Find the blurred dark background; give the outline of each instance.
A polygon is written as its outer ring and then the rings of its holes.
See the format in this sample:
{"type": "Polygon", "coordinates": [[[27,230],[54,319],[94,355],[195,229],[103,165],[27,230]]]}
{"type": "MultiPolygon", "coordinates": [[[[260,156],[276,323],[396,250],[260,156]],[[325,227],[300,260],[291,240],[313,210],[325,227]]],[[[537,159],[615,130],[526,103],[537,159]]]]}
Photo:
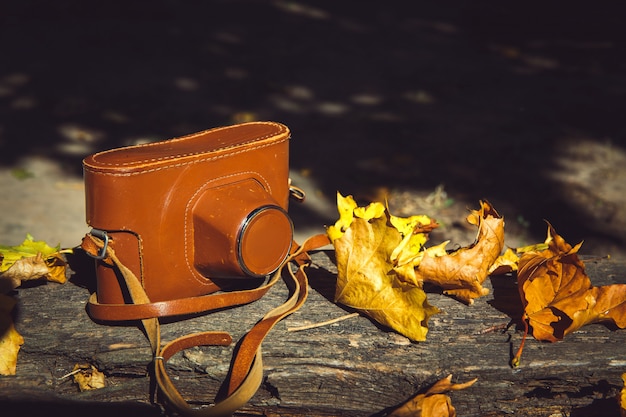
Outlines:
{"type": "MultiPolygon", "coordinates": [[[[58,161],[69,175],[81,176],[81,158],[94,151],[172,137],[251,119],[282,121],[292,129],[291,162],[294,171],[314,182],[316,191],[333,201],[336,190],[365,199],[382,189],[425,192],[445,183],[447,194],[460,201],[490,200],[503,216],[520,221],[534,239],[544,240],[546,218],[572,243],[584,239],[622,249],[626,234],[619,180],[626,166],[608,166],[605,178],[590,178],[586,186],[574,181],[576,190],[566,191],[569,176],[576,177],[581,162],[594,162],[594,143],[606,152],[605,158],[625,153],[626,59],[623,18],[618,2],[383,1],[253,1],[247,0],[119,2],[21,0],[4,3],[0,8],[0,165],[17,166],[24,156],[41,155],[58,161]],[[576,163],[569,169],[558,162],[563,153],[576,163]]],[[[312,211],[305,217],[313,225],[329,223],[326,215],[312,211]]]]}

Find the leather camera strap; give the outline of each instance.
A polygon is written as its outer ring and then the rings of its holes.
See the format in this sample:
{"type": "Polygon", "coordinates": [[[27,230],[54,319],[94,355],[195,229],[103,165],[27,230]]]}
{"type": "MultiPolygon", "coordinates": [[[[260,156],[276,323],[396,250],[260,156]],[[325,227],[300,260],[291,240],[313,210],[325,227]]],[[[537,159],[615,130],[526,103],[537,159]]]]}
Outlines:
{"type": "MultiPolygon", "coordinates": [[[[106,247],[106,261],[114,264],[119,270],[125,282],[133,304],[140,308],[125,310],[115,307],[112,311],[125,312],[129,311],[134,315],[132,319],[140,319],[153,351],[154,375],[160,392],[171,405],[182,415],[198,417],[223,417],[230,416],[239,408],[249,401],[259,388],[263,378],[263,369],[261,347],[263,340],[275,324],[301,307],[308,295],[308,283],[305,269],[310,263],[308,252],[322,247],[330,243],[326,234],[317,234],[308,239],[300,246],[295,244],[291,254],[280,269],[273,275],[267,284],[256,290],[239,291],[203,297],[193,297],[192,306],[186,306],[187,298],[184,303],[177,300],[173,302],[151,303],[140,282],[131,270],[124,266],[110,246],[106,247]],[[243,336],[236,348],[227,379],[225,395],[209,408],[193,408],[182,396],[167,374],[165,363],[177,352],[196,346],[229,346],[232,342],[232,338],[227,332],[202,332],[185,335],[174,340],[161,347],[161,335],[158,314],[174,315],[213,310],[221,307],[244,304],[261,297],[282,277],[290,291],[290,295],[286,302],[268,313],[243,336]],[[217,307],[213,303],[217,298],[223,303],[233,303],[217,307]],[[245,295],[225,297],[229,294],[244,293],[245,295]],[[210,296],[211,304],[206,303],[210,296]]],[[[82,248],[90,253],[96,253],[104,247],[104,242],[89,233],[83,240],[82,248]]],[[[90,300],[90,309],[106,308],[91,295],[90,300]]],[[[118,320],[130,320],[129,316],[123,316],[118,320]]]]}
{"type": "Polygon", "coordinates": [[[258,300],[280,279],[279,275],[274,274],[269,281],[262,286],[247,290],[243,290],[183,298],[159,302],[146,302],[139,304],[102,304],[98,302],[96,293],[91,294],[88,301],[90,315],[96,319],[106,321],[142,320],[146,318],[180,316],[202,313],[245,304],[258,300]]]}

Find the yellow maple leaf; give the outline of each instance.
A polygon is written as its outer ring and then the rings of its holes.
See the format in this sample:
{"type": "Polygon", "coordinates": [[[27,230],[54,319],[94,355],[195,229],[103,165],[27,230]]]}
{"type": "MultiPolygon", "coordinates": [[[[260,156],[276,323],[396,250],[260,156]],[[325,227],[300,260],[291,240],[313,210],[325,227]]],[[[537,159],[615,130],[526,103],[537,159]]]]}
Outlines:
{"type": "Polygon", "coordinates": [[[11,316],[11,312],[17,301],[12,297],[8,296],[4,294],[0,294],[0,375],[15,375],[16,372],[17,358],[20,348],[24,341],[23,337],[16,331],[11,316]]]}
{"type": "MultiPolygon", "coordinates": [[[[364,207],[354,207],[354,217],[360,218],[365,220],[369,220],[383,216],[385,211],[385,207],[382,203],[378,202],[374,202],[364,207]]],[[[347,198],[352,199],[352,197],[350,196],[347,198]]]]}
{"type": "Polygon", "coordinates": [[[435,221],[424,215],[415,215],[408,218],[404,218],[390,215],[390,223],[400,232],[403,237],[402,241],[391,254],[391,259],[397,269],[405,265],[410,263],[413,267],[417,265],[423,256],[423,248],[428,239],[428,234],[439,225],[435,221]]]}
{"type": "Polygon", "coordinates": [[[402,282],[393,271],[393,265],[390,258],[393,251],[402,240],[402,236],[398,230],[389,226],[388,216],[384,215],[370,220],[354,217],[349,227],[342,236],[334,241],[338,269],[335,302],[354,308],[414,341],[424,341],[428,330],[427,325],[429,317],[439,311],[436,307],[430,306],[427,301],[426,293],[420,288],[402,282]]]}
{"type": "Polygon", "coordinates": [[[331,242],[331,243],[342,236],[350,226],[354,217],[354,211],[357,207],[357,203],[352,196],[343,197],[340,193],[337,193],[337,207],[339,214],[339,218],[334,225],[329,226],[327,229],[327,233],[331,242]]]}

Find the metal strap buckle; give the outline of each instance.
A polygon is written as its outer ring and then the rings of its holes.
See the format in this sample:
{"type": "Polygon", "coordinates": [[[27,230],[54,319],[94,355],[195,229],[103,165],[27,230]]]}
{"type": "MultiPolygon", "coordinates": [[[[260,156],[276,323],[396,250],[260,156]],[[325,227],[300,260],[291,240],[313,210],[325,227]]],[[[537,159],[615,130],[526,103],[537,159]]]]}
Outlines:
{"type": "Polygon", "coordinates": [[[305,191],[300,188],[296,186],[292,185],[289,186],[290,197],[295,200],[295,201],[300,203],[304,201],[306,196],[305,191]]]}
{"type": "Polygon", "coordinates": [[[98,254],[94,255],[90,254],[94,259],[101,260],[105,258],[109,242],[109,238],[107,232],[103,230],[93,228],[90,232],[93,236],[98,238],[103,241],[103,247],[99,250],[98,254]]]}

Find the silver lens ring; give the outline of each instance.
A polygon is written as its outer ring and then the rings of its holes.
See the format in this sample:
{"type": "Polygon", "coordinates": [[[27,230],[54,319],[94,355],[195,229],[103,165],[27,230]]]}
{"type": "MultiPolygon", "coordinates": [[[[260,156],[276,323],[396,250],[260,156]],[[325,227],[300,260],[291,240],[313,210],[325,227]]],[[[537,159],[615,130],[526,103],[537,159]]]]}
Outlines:
{"type": "MultiPolygon", "coordinates": [[[[242,223],[237,236],[236,250],[238,265],[244,273],[252,277],[263,277],[277,270],[288,256],[293,242],[293,237],[294,229],[293,224],[286,210],[277,205],[270,204],[261,206],[255,209],[246,216],[242,223]],[[265,273],[260,273],[252,271],[246,264],[244,257],[244,237],[250,226],[255,218],[264,212],[269,210],[276,210],[282,214],[287,219],[289,224],[291,237],[284,252],[282,259],[277,259],[277,265],[273,270],[265,273]]],[[[267,235],[268,241],[272,237],[267,235]]]]}

